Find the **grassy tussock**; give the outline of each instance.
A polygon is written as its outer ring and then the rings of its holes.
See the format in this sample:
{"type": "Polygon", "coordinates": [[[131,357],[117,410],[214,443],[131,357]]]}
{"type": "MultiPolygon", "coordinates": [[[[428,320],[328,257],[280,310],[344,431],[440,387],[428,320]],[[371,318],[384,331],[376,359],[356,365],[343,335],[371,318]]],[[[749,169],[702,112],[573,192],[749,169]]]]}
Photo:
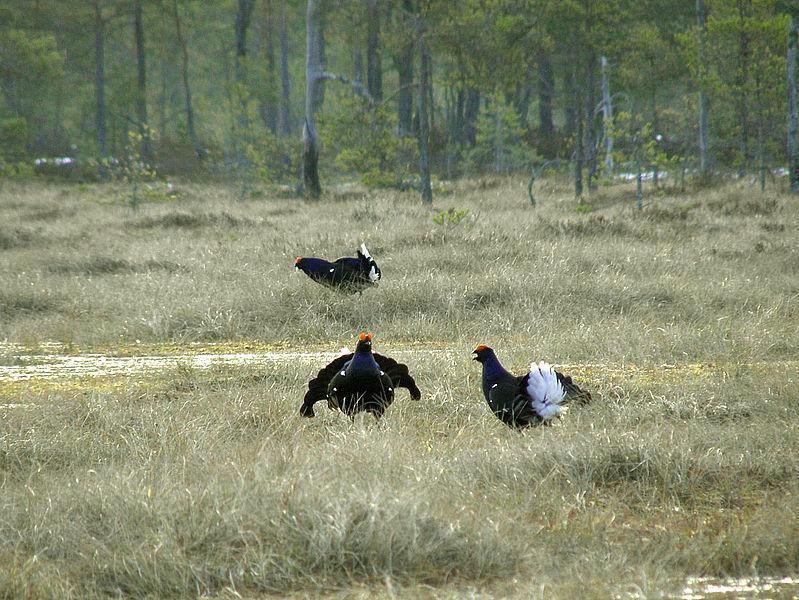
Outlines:
{"type": "Polygon", "coordinates": [[[273,199],[240,202],[226,189],[186,185],[182,199],[131,210],[108,202],[112,188],[19,188],[0,197],[0,216],[6,232],[34,226],[39,243],[0,248],[0,337],[31,345],[51,339],[82,345],[143,342],[183,345],[190,341],[242,340],[328,348],[350,345],[357,330],[375,330],[377,347],[434,347],[445,351],[404,356],[424,395],[418,404],[401,393],[381,424],[358,418],[355,423],[321,408],[315,420],[301,420],[297,414],[307,380],[323,365],[309,362],[254,368],[179,369],[147,378],[76,385],[11,384],[0,387],[0,404],[24,402],[35,406],[0,410],[0,596],[57,597],[330,594],[340,597],[401,594],[434,598],[483,593],[499,596],[603,598],[638,591],[646,595],[675,594],[689,575],[789,574],[799,572],[799,483],[795,362],[797,343],[797,203],[777,193],[765,198],[737,186],[659,199],[640,214],[623,204],[629,189],[607,190],[592,200],[592,212],[578,214],[560,182],[542,182],[539,209],[526,207],[523,182],[495,180],[461,185],[436,208],[470,209],[459,225],[437,226],[412,195],[384,193],[315,204],[273,199]],[[521,373],[533,358],[575,364],[569,371],[597,398],[553,426],[517,434],[492,418],[479,390],[479,368],[468,355],[477,342],[494,345],[507,368],[521,373]],[[329,293],[291,270],[294,255],[349,255],[363,239],[379,262],[386,279],[359,299],[329,293]]]}

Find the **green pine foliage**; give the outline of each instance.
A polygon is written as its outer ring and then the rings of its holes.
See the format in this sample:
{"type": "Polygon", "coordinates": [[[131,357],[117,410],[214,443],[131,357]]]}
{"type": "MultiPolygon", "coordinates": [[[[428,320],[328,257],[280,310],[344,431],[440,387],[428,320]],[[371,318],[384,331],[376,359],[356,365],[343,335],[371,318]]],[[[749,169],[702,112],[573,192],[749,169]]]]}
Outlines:
{"type": "Polygon", "coordinates": [[[469,159],[476,170],[483,172],[492,172],[496,174],[506,174],[523,170],[536,161],[534,151],[525,140],[525,130],[519,121],[518,112],[496,91],[489,96],[481,107],[476,124],[476,144],[469,154],[469,159]]]}
{"type": "Polygon", "coordinates": [[[319,120],[320,135],[324,151],[332,155],[337,175],[359,176],[364,185],[378,187],[403,186],[414,176],[417,158],[417,144],[415,138],[397,135],[396,116],[383,104],[371,104],[363,97],[345,95],[338,100],[336,113],[322,116],[319,120]]]}

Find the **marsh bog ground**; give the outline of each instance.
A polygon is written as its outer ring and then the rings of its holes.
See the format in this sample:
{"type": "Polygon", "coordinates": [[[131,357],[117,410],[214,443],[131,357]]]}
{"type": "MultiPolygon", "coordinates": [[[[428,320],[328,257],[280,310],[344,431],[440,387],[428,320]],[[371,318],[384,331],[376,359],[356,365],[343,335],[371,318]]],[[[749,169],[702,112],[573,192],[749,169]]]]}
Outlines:
{"type": "Polygon", "coordinates": [[[688,578],[790,577],[799,573],[799,357],[799,204],[775,188],[762,194],[746,183],[656,195],[639,213],[626,186],[604,188],[577,211],[568,188],[555,179],[539,183],[539,207],[528,206],[524,181],[512,179],[465,183],[440,190],[433,209],[422,207],[413,193],[338,190],[317,203],[266,195],[243,201],[225,186],[178,183],[179,196],[128,208],[123,187],[6,183],[0,191],[0,403],[0,588],[7,597],[175,596],[370,595],[584,597],[680,595],[688,578]],[[316,419],[302,420],[297,413],[309,377],[362,330],[375,332],[375,350],[402,354],[424,395],[418,403],[401,393],[381,424],[320,410],[316,419]],[[489,414],[469,352],[480,342],[494,346],[506,366],[517,372],[541,358],[562,367],[595,394],[592,405],[574,408],[557,425],[517,434],[489,414]],[[359,297],[328,292],[291,268],[296,255],[349,256],[365,240],[384,273],[381,285],[359,297]],[[50,364],[143,365],[140,369],[42,375],[50,364]],[[197,356],[247,355],[253,360],[197,360],[197,356]],[[462,219],[439,218],[450,207],[462,219]]]}

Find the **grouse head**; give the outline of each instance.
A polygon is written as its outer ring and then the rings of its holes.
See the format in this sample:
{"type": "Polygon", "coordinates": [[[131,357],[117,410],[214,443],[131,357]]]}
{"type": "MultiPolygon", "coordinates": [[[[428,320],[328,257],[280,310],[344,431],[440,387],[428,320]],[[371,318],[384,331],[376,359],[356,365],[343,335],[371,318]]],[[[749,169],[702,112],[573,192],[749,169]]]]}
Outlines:
{"type": "Polygon", "coordinates": [[[490,356],[494,355],[494,351],[489,347],[481,344],[476,347],[473,352],[475,355],[473,359],[483,364],[490,356]]]}
{"type": "Polygon", "coordinates": [[[299,256],[295,259],[294,264],[295,268],[299,270],[301,267],[301,263],[304,259],[301,257],[299,256]]]}
{"type": "Polygon", "coordinates": [[[371,352],[372,343],[372,339],[373,335],[370,333],[365,333],[361,332],[359,336],[358,342],[355,351],[358,352],[371,352]]]}

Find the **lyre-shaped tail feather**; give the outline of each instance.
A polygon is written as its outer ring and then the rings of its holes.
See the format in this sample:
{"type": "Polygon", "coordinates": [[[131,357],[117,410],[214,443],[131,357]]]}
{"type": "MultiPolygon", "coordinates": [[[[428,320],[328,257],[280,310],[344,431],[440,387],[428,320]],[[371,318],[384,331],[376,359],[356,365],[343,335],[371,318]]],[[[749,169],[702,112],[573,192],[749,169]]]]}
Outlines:
{"type": "Polygon", "coordinates": [[[307,417],[315,417],[313,407],[315,403],[326,399],[328,386],[332,379],[353,356],[352,352],[338,357],[318,372],[316,377],[308,382],[308,390],[305,395],[300,411],[301,415],[307,417]]]}
{"type": "Polygon", "coordinates": [[[402,363],[399,363],[393,359],[379,354],[373,354],[375,360],[380,368],[390,377],[396,389],[402,387],[408,389],[413,400],[419,400],[421,397],[421,393],[415,382],[414,378],[410,375],[408,366],[402,363]]]}
{"type": "Polygon", "coordinates": [[[376,263],[370,254],[365,244],[363,242],[357,252],[366,268],[368,277],[371,282],[375,282],[380,279],[381,275],[376,263]]]}

